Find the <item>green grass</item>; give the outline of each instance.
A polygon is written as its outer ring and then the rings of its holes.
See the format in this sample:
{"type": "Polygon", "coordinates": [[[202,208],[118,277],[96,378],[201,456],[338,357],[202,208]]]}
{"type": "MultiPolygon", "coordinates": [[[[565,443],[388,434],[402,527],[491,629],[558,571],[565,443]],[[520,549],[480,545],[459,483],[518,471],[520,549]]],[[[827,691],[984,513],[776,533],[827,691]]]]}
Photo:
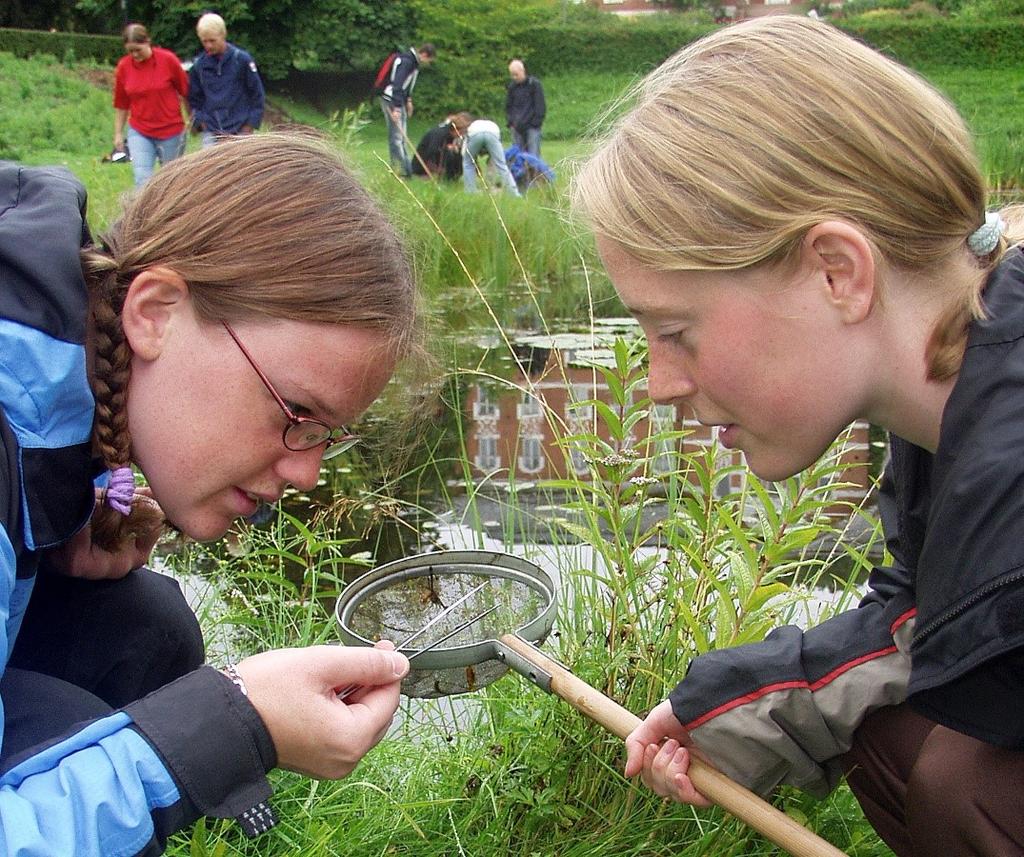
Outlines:
{"type": "Polygon", "coordinates": [[[995,189],[1016,197],[1024,187],[1024,118],[1017,106],[1024,95],[1024,66],[1014,69],[1001,69],[997,71],[961,69],[922,69],[922,73],[955,103],[976,136],[978,150],[990,185],[995,189]]]}
{"type": "MultiPolygon", "coordinates": [[[[756,638],[802,607],[804,587],[833,573],[834,558],[808,552],[809,539],[835,527],[820,515],[829,498],[823,484],[842,478],[830,458],[782,488],[779,505],[767,500],[766,487],[751,477],[739,493],[715,490],[726,471],[706,451],[681,457],[674,471],[651,479],[654,452],[678,434],[630,437],[651,403],[632,399],[641,376],[643,351],[618,343],[615,367],[599,370],[614,396],[576,436],[560,432],[566,451],[575,446],[591,461],[591,480],[552,481],[539,487],[562,514],[511,514],[505,522],[505,540],[522,544],[541,533],[561,547],[559,637],[546,646],[581,678],[640,714],[662,698],[694,654],[756,638]],[[666,509],[665,523],[646,525],[638,512],[653,505],[666,509]],[[587,545],[604,562],[575,560],[573,549],[587,545]],[[664,562],[639,550],[654,543],[666,549],[664,562]]],[[[401,723],[347,780],[316,784],[282,771],[273,775],[283,825],[255,843],[246,842],[232,825],[209,821],[174,839],[173,854],[450,855],[460,854],[557,855],[672,855],[781,853],[718,811],[701,812],[662,801],[621,777],[622,743],[561,702],[511,674],[473,696],[474,704],[459,714],[451,700],[405,704],[401,723]]],[[[188,568],[204,567],[231,607],[218,625],[241,652],[331,640],[331,608],[354,545],[327,513],[311,525],[293,516],[280,517],[270,529],[247,532],[229,557],[219,546],[191,548],[176,560],[188,568]]],[[[852,855],[887,855],[844,788],[823,803],[786,791],[777,798],[778,805],[852,855]]],[[[413,507],[393,485],[352,499],[358,507],[379,506],[384,517],[413,507]]],[[[450,474],[450,462],[433,456],[424,465],[450,474]]],[[[468,479],[469,509],[484,486],[468,479]]],[[[557,427],[560,416],[548,412],[548,422],[557,427]]]]}

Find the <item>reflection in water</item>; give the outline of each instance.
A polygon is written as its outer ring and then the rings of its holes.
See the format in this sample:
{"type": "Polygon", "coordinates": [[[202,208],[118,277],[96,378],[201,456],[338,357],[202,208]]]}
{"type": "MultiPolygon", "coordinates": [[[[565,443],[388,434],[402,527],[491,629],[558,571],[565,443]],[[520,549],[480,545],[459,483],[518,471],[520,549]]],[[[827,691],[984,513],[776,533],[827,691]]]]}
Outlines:
{"type": "Polygon", "coordinates": [[[440,649],[448,649],[498,637],[522,625],[539,614],[546,605],[542,594],[519,580],[475,573],[465,573],[457,566],[447,566],[435,573],[423,573],[376,590],[360,601],[350,620],[351,629],[366,640],[373,641],[381,639],[402,640],[441,616],[428,632],[411,646],[413,650],[429,647],[435,641],[446,638],[440,649]],[[450,637],[448,635],[474,617],[497,605],[497,610],[450,637]]]}
{"type": "MultiPolygon", "coordinates": [[[[594,462],[587,457],[587,443],[564,443],[564,437],[581,436],[610,441],[607,420],[601,418],[599,402],[615,410],[614,396],[604,376],[595,367],[615,364],[611,347],[616,338],[634,338],[638,333],[632,320],[609,320],[592,334],[523,335],[512,342],[513,358],[504,344],[493,348],[499,359],[488,361],[485,353],[476,362],[487,367],[466,390],[465,419],[469,421],[465,450],[477,480],[516,480],[521,490],[535,481],[570,478],[586,481],[592,477],[594,462]]],[[[741,453],[718,447],[714,428],[700,424],[689,409],[650,403],[642,418],[632,423],[623,448],[642,451],[648,460],[647,477],[655,481],[680,470],[680,455],[707,449],[715,450],[720,469],[734,468],[714,485],[716,495],[723,498],[743,491],[746,474],[741,453]]],[[[828,512],[836,518],[848,518],[851,505],[865,505],[871,486],[868,423],[859,421],[849,428],[848,437],[837,463],[841,481],[832,491],[837,504],[828,512]]],[[[633,404],[647,399],[646,386],[641,379],[630,391],[633,404]]]]}
{"type": "MultiPolygon", "coordinates": [[[[297,538],[295,550],[268,555],[288,578],[302,583],[307,568],[328,558],[339,577],[351,580],[366,569],[345,559],[364,551],[374,565],[436,548],[481,548],[492,542],[498,548],[520,553],[520,545],[551,556],[553,568],[594,568],[592,555],[577,563],[573,552],[590,550],[558,523],[574,519],[568,497],[537,482],[561,478],[589,481],[594,468],[585,446],[558,442],[570,435],[610,438],[598,404],[611,407],[613,392],[598,367],[614,364],[612,345],[616,338],[635,338],[638,329],[632,320],[605,320],[586,334],[523,335],[509,343],[493,335],[488,342],[460,342],[457,365],[475,367],[452,375],[450,390],[453,407],[438,413],[430,428],[433,434],[412,446],[425,461],[410,461],[406,468],[416,475],[388,485],[378,494],[369,492],[393,447],[388,446],[385,418],[369,422],[369,435],[379,428],[384,439],[376,444],[378,459],[362,452],[325,466],[319,486],[308,495],[293,492],[280,504],[283,513],[305,522],[328,507],[345,505],[347,515],[334,533],[339,545],[335,553],[302,554],[308,548],[323,549],[323,543],[297,538]]],[[[710,450],[722,466],[742,464],[740,454],[719,449],[711,431],[694,420],[692,414],[669,406],[652,406],[630,427],[625,445],[643,446],[650,481],[678,473],[681,453],[710,450]],[[648,444],[651,434],[665,436],[648,444]]],[[[857,424],[841,457],[843,485],[834,489],[837,501],[862,504],[870,484],[867,425],[857,424]]],[[[747,471],[737,465],[711,487],[717,496],[734,497],[743,490],[747,471]]],[[[209,550],[209,555],[246,553],[245,538],[209,550]]],[[[666,514],[667,504],[658,502],[641,510],[646,523],[666,514]]],[[[634,402],[643,399],[647,393],[642,381],[627,392],[634,402]]],[[[282,522],[276,517],[259,526],[269,531],[282,522]]],[[[856,542],[861,534],[847,529],[844,538],[856,542]]],[[[419,603],[419,593],[409,592],[410,602],[419,603]]],[[[849,506],[836,507],[845,519],[849,506]]],[[[656,497],[658,484],[648,490],[656,497]]]]}
{"type": "MultiPolygon", "coordinates": [[[[684,454],[708,452],[716,458],[719,476],[710,489],[719,498],[735,497],[745,491],[747,475],[741,453],[720,448],[711,429],[698,423],[689,410],[671,405],[648,405],[630,427],[623,443],[612,443],[603,407],[621,415],[607,381],[597,367],[614,365],[613,341],[638,337],[638,327],[632,319],[605,319],[586,334],[521,335],[510,339],[494,336],[459,342],[455,362],[463,368],[451,376],[442,407],[414,440],[396,444],[412,451],[404,470],[415,475],[390,481],[378,495],[366,492],[394,462],[396,443],[385,417],[370,421],[365,448],[337,465],[327,465],[319,487],[308,495],[293,493],[284,499],[281,509],[306,521],[317,508],[345,509],[351,553],[366,551],[377,564],[445,545],[425,523],[451,515],[509,539],[549,542],[566,540],[565,531],[552,535],[552,519],[573,516],[559,492],[536,484],[552,480],[590,481],[595,470],[592,442],[565,442],[567,437],[589,438],[643,457],[648,496],[658,497],[670,480],[678,480],[684,454]]],[[[851,427],[829,489],[836,505],[828,510],[837,521],[849,519],[851,506],[871,507],[868,425],[860,421],[851,427]]],[[[647,398],[642,378],[626,392],[634,404],[647,398]]],[[[643,510],[646,523],[666,513],[667,504],[653,504],[643,510]]],[[[362,569],[346,569],[345,577],[356,576],[362,569]]],[[[860,533],[848,530],[847,536],[858,542],[860,533]]],[[[692,471],[681,478],[695,480],[692,471]]]]}

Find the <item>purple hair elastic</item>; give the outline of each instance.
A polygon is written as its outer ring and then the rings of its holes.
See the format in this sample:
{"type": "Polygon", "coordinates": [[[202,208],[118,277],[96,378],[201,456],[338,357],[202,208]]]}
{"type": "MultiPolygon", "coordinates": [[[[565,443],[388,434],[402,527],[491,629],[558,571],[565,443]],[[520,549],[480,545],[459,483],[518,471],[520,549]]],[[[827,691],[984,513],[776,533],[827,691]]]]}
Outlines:
{"type": "Polygon", "coordinates": [[[135,491],[134,475],[131,468],[127,466],[122,466],[111,471],[104,499],[107,504],[121,514],[127,516],[131,513],[132,501],[135,491]]]}

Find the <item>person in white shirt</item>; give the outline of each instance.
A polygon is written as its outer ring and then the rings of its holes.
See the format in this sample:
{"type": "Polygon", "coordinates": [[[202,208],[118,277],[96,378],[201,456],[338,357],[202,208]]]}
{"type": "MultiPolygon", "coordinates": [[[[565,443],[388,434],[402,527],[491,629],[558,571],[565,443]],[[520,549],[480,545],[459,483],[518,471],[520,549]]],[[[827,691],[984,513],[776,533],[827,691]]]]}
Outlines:
{"type": "Polygon", "coordinates": [[[476,178],[479,167],[477,157],[485,151],[491,163],[497,170],[507,192],[518,197],[519,191],[506,162],[505,155],[500,136],[500,128],[494,121],[487,119],[474,119],[472,115],[461,111],[453,117],[452,122],[456,132],[462,139],[463,182],[465,190],[473,192],[477,189],[476,178]]]}

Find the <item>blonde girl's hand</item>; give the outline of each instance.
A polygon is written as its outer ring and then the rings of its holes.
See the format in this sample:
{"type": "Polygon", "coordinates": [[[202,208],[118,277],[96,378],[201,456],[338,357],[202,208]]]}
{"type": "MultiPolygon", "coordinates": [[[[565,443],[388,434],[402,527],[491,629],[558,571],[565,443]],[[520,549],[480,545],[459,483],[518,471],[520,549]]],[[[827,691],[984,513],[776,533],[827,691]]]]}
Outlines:
{"type": "Polygon", "coordinates": [[[713,804],[697,791],[688,775],[692,749],[692,742],[687,731],[679,722],[672,710],[670,701],[666,699],[652,710],[641,724],[626,737],[627,759],[624,773],[628,778],[639,774],[644,784],[657,794],[679,802],[706,808],[713,804]]]}
{"type": "Polygon", "coordinates": [[[260,714],[274,742],[280,767],[316,778],[337,779],[347,776],[359,762],[386,734],[398,705],[400,679],[409,671],[408,659],[394,651],[391,642],[383,641],[374,648],[331,646],[326,645],[270,651],[247,658],[236,666],[246,686],[249,699],[260,714]],[[337,698],[338,690],[357,684],[361,688],[343,701],[337,698]]]}
{"type": "MultiPolygon", "coordinates": [[[[161,515],[156,525],[146,533],[138,535],[119,551],[107,551],[96,546],[92,541],[91,526],[87,525],[66,542],[45,552],[45,561],[48,568],[66,576],[91,580],[110,580],[124,578],[130,571],[148,564],[152,552],[164,529],[161,515]]],[[[159,508],[148,487],[140,486],[135,489],[134,502],[145,502],[159,508]]],[[[101,504],[101,493],[97,488],[96,505],[101,504]]]]}

